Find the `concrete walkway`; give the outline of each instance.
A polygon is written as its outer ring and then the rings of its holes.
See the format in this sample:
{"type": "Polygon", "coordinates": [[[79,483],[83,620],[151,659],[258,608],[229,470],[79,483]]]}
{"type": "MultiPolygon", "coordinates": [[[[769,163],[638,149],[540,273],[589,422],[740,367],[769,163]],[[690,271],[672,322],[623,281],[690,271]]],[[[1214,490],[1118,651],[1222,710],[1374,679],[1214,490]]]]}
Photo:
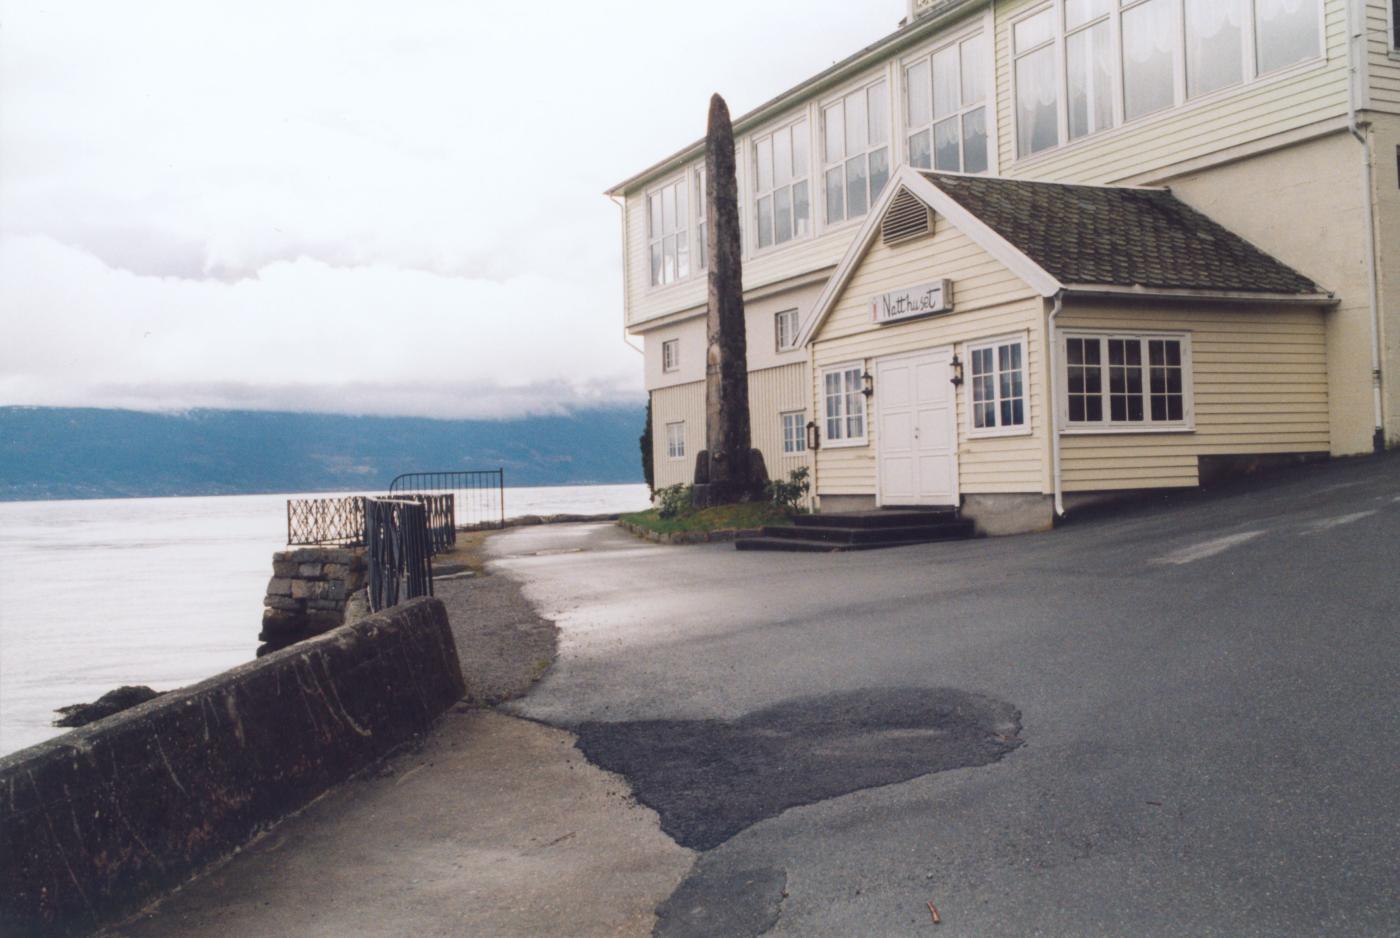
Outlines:
{"type": "MultiPolygon", "coordinates": [[[[463,703],[447,714],[418,748],[391,759],[371,777],[341,786],[209,874],[110,935],[144,938],[163,936],[538,936],[644,936],[652,933],[656,909],[690,869],[694,855],[660,832],[655,812],[634,803],[625,780],[588,764],[567,732],[463,703]]],[[[491,576],[440,587],[458,635],[472,698],[493,701],[524,692],[548,665],[553,651],[553,626],[533,615],[512,580],[491,576]]]]}

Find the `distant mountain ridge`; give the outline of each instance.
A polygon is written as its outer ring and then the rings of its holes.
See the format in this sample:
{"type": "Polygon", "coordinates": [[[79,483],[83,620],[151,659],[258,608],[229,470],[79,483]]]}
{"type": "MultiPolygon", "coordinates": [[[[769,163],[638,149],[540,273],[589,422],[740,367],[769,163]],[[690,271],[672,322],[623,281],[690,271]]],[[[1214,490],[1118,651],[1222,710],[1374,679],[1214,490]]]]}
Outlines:
{"type": "Polygon", "coordinates": [[[637,442],[644,423],[644,405],[580,410],[566,416],[537,416],[506,420],[452,420],[202,409],[173,414],[90,408],[0,407],[0,501],[368,490],[384,489],[399,472],[504,468],[507,486],[642,482],[637,442]]]}

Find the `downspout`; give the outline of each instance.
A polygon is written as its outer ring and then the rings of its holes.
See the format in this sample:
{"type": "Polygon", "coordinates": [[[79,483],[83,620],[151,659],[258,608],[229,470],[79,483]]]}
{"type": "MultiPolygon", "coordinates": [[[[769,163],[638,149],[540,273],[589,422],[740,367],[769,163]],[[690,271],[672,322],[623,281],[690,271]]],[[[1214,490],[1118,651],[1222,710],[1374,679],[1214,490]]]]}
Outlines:
{"type": "Polygon", "coordinates": [[[1366,77],[1359,66],[1367,53],[1364,17],[1357,17],[1357,0],[1349,0],[1346,7],[1349,24],[1349,41],[1348,52],[1350,77],[1348,103],[1348,131],[1361,145],[1362,163],[1363,205],[1366,230],[1366,254],[1370,312],[1371,354],[1371,380],[1373,396],[1373,448],[1377,453],[1385,449],[1385,430],[1382,380],[1381,325],[1373,188],[1372,141],[1358,118],[1358,90],[1366,77]]]}
{"type": "Polygon", "coordinates": [[[1056,358],[1058,347],[1056,321],[1063,308],[1063,289],[1054,294],[1053,307],[1048,318],[1048,351],[1047,358],[1050,387],[1049,422],[1051,437],[1052,461],[1052,476],[1054,507],[1056,518],[1065,517],[1062,486],[1061,446],[1059,422],[1058,369],[1056,358]]]}

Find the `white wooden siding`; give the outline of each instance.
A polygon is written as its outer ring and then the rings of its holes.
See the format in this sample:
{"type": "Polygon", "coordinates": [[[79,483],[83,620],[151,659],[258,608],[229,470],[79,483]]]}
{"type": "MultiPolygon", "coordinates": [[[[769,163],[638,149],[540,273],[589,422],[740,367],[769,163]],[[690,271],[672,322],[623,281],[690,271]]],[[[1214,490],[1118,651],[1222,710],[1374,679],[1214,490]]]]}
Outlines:
{"type": "MultiPolygon", "coordinates": [[[[654,470],[655,484],[658,489],[677,484],[692,484],[694,475],[695,457],[705,446],[705,381],[701,380],[662,388],[652,392],[654,470]],[[686,457],[680,460],[668,459],[666,449],[666,424],[684,420],[686,427],[686,457]]],[[[809,411],[807,365],[802,362],[749,372],[751,438],[753,445],[762,450],[770,477],[785,477],[792,469],[809,464],[807,455],[785,456],[782,451],[781,412],[797,410],[809,411]]]]}
{"type": "Polygon", "coordinates": [[[1014,81],[1012,58],[1012,20],[1044,0],[1014,0],[997,6],[996,54],[999,145],[1002,175],[1064,182],[1109,183],[1150,177],[1160,169],[1346,114],[1348,95],[1345,0],[1324,0],[1326,61],[1320,65],[1306,65],[1236,87],[1030,157],[1016,157],[1014,81]]]}
{"type": "MultiPolygon", "coordinates": [[[[1044,372],[1043,300],[942,217],[935,220],[934,236],[895,246],[873,244],[813,341],[815,367],[811,379],[814,408],[822,409],[822,368],[859,359],[871,372],[878,357],[955,344],[965,364],[968,358],[963,343],[991,337],[1023,333],[1027,336],[1026,377],[1031,434],[1023,436],[971,439],[967,436],[969,384],[964,383],[957,391],[960,490],[964,493],[1043,492],[1048,484],[1045,397],[1042,384],[1035,376],[1044,372]],[[870,301],[877,294],[946,277],[953,281],[954,313],[876,328],[870,320],[870,301]]],[[[876,495],[876,460],[880,390],[877,384],[867,417],[868,446],[821,449],[817,454],[818,494],[876,495]]]]}
{"type": "Polygon", "coordinates": [[[1186,331],[1190,334],[1195,417],[1195,432],[1143,433],[1067,433],[1062,436],[1062,483],[1066,492],[1198,485],[1198,456],[1327,452],[1329,448],[1328,385],[1324,313],[1311,309],[1207,308],[1174,305],[1124,306],[1106,305],[1068,305],[1056,322],[1059,329],[1186,331]]]}
{"type": "Polygon", "coordinates": [[[1369,83],[1369,108],[1392,114],[1400,114],[1400,55],[1391,51],[1390,40],[1391,21],[1387,7],[1390,0],[1365,0],[1366,18],[1365,28],[1367,40],[1369,83]]]}

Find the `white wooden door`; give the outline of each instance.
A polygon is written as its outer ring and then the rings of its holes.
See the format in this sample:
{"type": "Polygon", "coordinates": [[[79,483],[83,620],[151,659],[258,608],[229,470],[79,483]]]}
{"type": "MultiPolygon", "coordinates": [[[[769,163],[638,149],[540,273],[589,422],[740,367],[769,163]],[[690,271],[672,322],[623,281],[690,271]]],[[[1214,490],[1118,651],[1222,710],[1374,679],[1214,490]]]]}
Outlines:
{"type": "Polygon", "coordinates": [[[880,505],[954,505],[958,504],[956,410],[950,371],[951,349],[946,348],[905,356],[877,360],[874,403],[878,421],[877,450],[880,505]]]}

